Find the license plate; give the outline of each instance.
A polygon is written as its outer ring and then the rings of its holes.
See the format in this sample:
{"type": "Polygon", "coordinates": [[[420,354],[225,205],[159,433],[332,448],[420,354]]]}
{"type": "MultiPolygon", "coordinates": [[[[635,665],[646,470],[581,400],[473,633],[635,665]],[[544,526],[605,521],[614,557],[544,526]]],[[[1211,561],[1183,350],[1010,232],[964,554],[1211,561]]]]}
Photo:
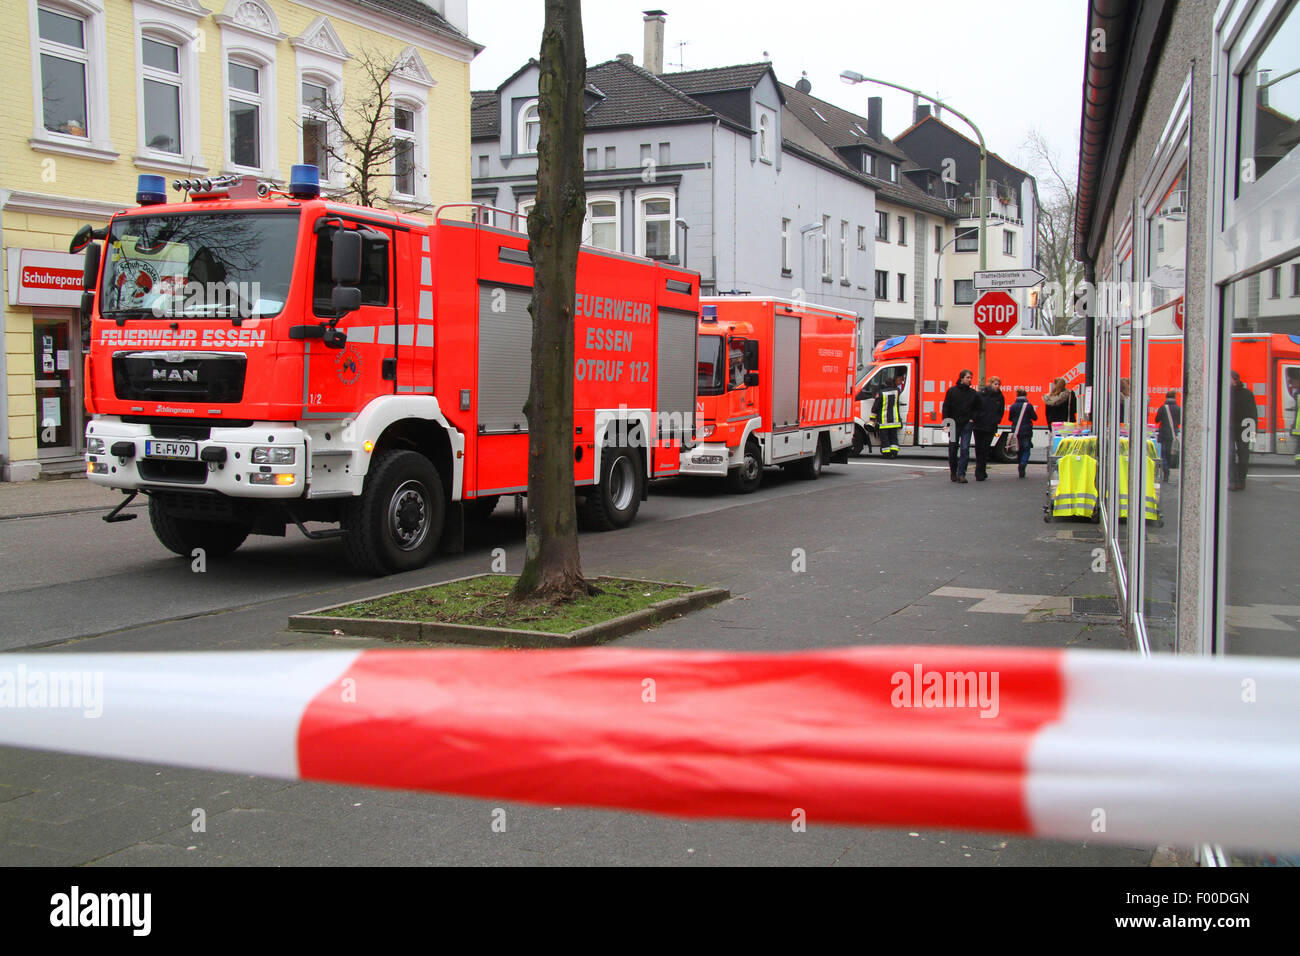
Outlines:
{"type": "Polygon", "coordinates": [[[145,457],[156,458],[197,460],[198,456],[197,443],[185,441],[172,441],[146,440],[145,457]]]}

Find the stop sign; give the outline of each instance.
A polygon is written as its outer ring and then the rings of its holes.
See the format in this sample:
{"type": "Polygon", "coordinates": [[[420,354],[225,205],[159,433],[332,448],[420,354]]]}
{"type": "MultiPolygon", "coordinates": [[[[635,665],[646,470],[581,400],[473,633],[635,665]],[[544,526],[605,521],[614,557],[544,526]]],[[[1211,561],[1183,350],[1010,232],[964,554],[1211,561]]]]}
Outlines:
{"type": "Polygon", "coordinates": [[[974,308],[974,324],[986,336],[999,336],[1007,334],[1018,323],[1018,305],[1006,291],[994,290],[984,293],[976,302],[974,308]]]}

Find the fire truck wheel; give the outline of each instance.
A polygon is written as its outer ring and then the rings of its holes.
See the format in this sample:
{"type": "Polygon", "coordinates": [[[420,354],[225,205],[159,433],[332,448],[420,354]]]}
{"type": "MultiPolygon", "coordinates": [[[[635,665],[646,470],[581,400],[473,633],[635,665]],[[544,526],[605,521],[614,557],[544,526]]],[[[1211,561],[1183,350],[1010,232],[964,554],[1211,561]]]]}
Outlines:
{"type": "Polygon", "coordinates": [[[762,482],[763,467],[761,457],[761,450],[757,441],[752,437],[747,440],[741,465],[737,468],[728,472],[728,483],[731,491],[741,494],[748,494],[757,490],[762,482]]]}
{"type": "Polygon", "coordinates": [[[624,527],[631,523],[639,509],[644,478],[640,459],[636,452],[626,447],[610,447],[603,450],[599,482],[586,496],[581,513],[585,524],[595,530],[606,531],[624,527]]]}
{"type": "Polygon", "coordinates": [[[860,456],[864,448],[868,443],[865,431],[859,426],[855,425],[853,435],[851,449],[851,455],[854,457],[860,456]]]}
{"type": "Polygon", "coordinates": [[[233,553],[244,541],[250,532],[249,526],[241,524],[227,524],[175,517],[167,514],[162,499],[151,495],[149,502],[149,516],[155,534],[161,544],[174,553],[187,558],[192,557],[194,549],[202,549],[208,557],[218,557],[233,553]]]}
{"type": "Polygon", "coordinates": [[[343,539],[348,561],[356,570],[376,575],[416,569],[428,562],[442,534],[445,512],[444,492],[438,473],[428,459],[414,451],[395,449],[384,453],[373,463],[366,479],[362,495],[348,506],[345,523],[348,532],[343,539]]]}
{"type": "Polygon", "coordinates": [[[820,438],[815,453],[807,458],[800,460],[796,466],[796,474],[802,479],[811,481],[820,477],[825,463],[826,451],[825,444],[820,438]]]}
{"type": "Polygon", "coordinates": [[[1006,443],[1009,433],[1002,433],[994,444],[992,457],[996,462],[1004,464],[1018,463],[1018,456],[1014,455],[1008,454],[1006,450],[1006,443]]]}

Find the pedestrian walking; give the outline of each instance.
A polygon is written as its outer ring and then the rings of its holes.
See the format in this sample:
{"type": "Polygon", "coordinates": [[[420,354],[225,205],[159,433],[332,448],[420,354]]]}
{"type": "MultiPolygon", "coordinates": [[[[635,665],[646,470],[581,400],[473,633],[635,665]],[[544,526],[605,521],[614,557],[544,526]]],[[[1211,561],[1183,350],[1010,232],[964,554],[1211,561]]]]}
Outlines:
{"type": "Polygon", "coordinates": [[[1077,418],[1077,399],[1076,394],[1066,388],[1065,378],[1057,378],[1050,384],[1048,393],[1044,395],[1043,401],[1045,406],[1046,422],[1049,427],[1056,422],[1074,422],[1077,418]]]}
{"type": "Polygon", "coordinates": [[[974,421],[980,406],[980,396],[972,386],[972,371],[964,368],[959,374],[958,382],[947,390],[940,413],[948,427],[950,478],[952,482],[967,483],[966,473],[969,461],[969,453],[974,421]]]}
{"type": "Polygon", "coordinates": [[[1123,424],[1128,422],[1128,413],[1131,400],[1131,380],[1123,377],[1120,381],[1119,422],[1123,424]]]}
{"type": "Polygon", "coordinates": [[[1018,478],[1025,478],[1031,449],[1032,449],[1033,425],[1037,418],[1036,411],[1028,401],[1026,388],[1019,388],[1016,392],[1016,399],[1008,410],[1008,420],[1012,427],[1011,435],[1016,439],[1016,453],[1018,457],[1018,478]]]}
{"type": "Polygon", "coordinates": [[[1230,436],[1230,491],[1244,490],[1249,464],[1251,445],[1253,441],[1258,410],[1253,392],[1235,369],[1231,374],[1232,384],[1230,392],[1229,422],[1230,436]]]}
{"type": "Polygon", "coordinates": [[[1157,413],[1158,435],[1161,451],[1162,473],[1162,482],[1167,482],[1172,468],[1177,467],[1180,455],[1179,440],[1179,432],[1181,425],[1181,410],[1178,405],[1176,391],[1169,390],[1166,395],[1166,400],[1157,413]]]}
{"type": "Polygon", "coordinates": [[[987,465],[993,440],[1001,423],[1005,405],[1005,401],[1001,391],[1001,383],[999,378],[993,377],[979,390],[980,407],[973,425],[976,448],[976,465],[975,474],[977,482],[987,480],[987,465]]]}

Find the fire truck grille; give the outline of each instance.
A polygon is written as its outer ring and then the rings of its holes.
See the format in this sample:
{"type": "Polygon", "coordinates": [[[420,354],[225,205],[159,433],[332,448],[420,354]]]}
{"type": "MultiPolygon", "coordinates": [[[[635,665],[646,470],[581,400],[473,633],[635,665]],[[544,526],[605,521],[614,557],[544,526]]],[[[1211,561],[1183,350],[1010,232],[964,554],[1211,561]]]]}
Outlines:
{"type": "Polygon", "coordinates": [[[113,373],[116,398],[123,400],[183,400],[219,403],[236,403],[242,400],[246,369],[246,357],[242,355],[189,357],[179,362],[168,362],[164,351],[156,355],[122,354],[113,356],[113,373]]]}
{"type": "Polygon", "coordinates": [[[139,474],[145,481],[160,481],[201,485],[206,483],[208,468],[205,462],[174,461],[148,458],[139,460],[138,465],[139,474]]]}

